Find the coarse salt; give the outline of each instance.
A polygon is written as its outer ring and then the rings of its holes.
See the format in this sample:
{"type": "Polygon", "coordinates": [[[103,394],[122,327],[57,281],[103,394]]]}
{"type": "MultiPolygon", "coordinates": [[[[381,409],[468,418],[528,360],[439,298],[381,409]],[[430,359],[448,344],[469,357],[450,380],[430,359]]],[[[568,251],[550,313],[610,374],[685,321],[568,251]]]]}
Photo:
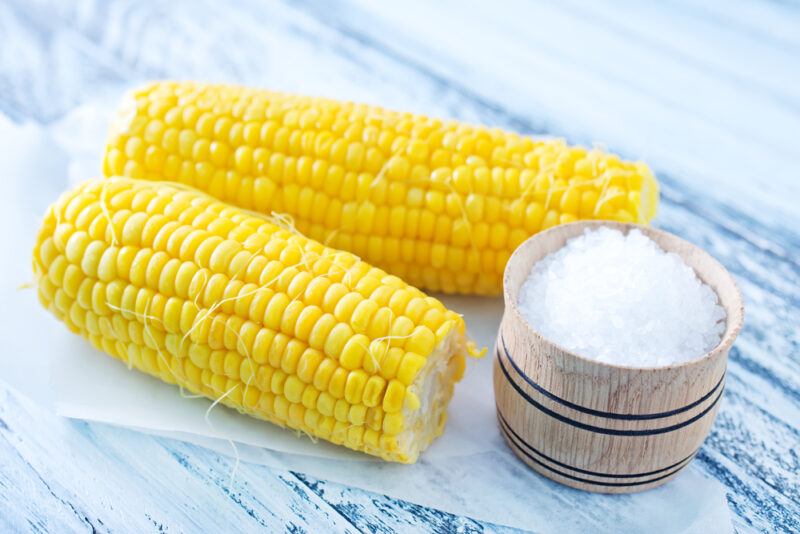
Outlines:
{"type": "Polygon", "coordinates": [[[725,329],[726,315],[714,291],[700,280],[695,273],[677,254],[666,252],[639,230],[634,229],[626,235],[617,230],[601,227],[569,240],[564,247],[537,262],[521,288],[518,305],[522,315],[547,339],[579,355],[606,363],[634,367],[660,367],[696,359],[714,348],[720,341],[725,329]]]}

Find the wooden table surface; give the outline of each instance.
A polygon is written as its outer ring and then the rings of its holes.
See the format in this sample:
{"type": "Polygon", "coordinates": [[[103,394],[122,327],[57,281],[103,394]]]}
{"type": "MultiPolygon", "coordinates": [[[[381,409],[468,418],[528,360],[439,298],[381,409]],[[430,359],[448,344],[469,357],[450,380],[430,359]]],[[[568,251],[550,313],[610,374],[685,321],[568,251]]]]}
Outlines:
{"type": "MultiPolygon", "coordinates": [[[[717,421],[695,463],[725,486],[736,531],[800,532],[800,141],[800,5],[792,0],[672,1],[655,4],[632,1],[496,2],[263,2],[244,0],[229,6],[211,0],[163,2],[117,1],[0,0],[0,112],[17,122],[53,123],[77,106],[143,80],[167,77],[239,82],[304,93],[326,95],[494,125],[534,135],[562,136],[577,144],[599,143],[627,158],[642,158],[652,165],[662,183],[662,207],[655,224],[706,248],[736,276],[746,300],[746,325],[730,356],[727,388],[717,421]]],[[[103,425],[61,420],[0,382],[0,531],[188,531],[270,530],[298,532],[504,531],[508,529],[296,474],[243,463],[239,470],[240,483],[231,491],[226,484],[233,460],[193,445],[103,425]]]]}

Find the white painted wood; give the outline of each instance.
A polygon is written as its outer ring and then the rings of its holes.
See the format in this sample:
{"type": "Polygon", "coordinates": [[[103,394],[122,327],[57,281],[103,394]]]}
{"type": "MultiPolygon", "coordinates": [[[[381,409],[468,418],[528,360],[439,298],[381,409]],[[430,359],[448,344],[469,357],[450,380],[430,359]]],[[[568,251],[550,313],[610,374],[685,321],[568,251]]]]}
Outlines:
{"type": "MultiPolygon", "coordinates": [[[[655,224],[707,249],[736,276],[746,303],[745,327],[730,355],[727,387],[717,420],[695,463],[725,484],[737,530],[800,531],[800,328],[800,91],[800,7],[790,0],[773,1],[569,2],[328,2],[189,2],[0,0],[0,111],[16,121],[52,122],[80,103],[117,91],[120,85],[158,77],[226,80],[376,103],[588,143],[599,141],[627,157],[642,157],[654,166],[663,184],[662,206],[655,224]]],[[[69,423],[53,418],[5,390],[0,395],[0,513],[0,530],[125,530],[190,529],[193,520],[230,521],[247,530],[285,518],[308,532],[324,527],[372,531],[479,530],[496,528],[325,482],[305,481],[251,466],[241,467],[248,491],[233,498],[224,492],[229,460],[191,446],[98,425],[69,423]],[[183,453],[191,466],[207,466],[195,472],[179,463],[174,455],[183,453]],[[163,496],[182,494],[180,503],[163,496]]]]}

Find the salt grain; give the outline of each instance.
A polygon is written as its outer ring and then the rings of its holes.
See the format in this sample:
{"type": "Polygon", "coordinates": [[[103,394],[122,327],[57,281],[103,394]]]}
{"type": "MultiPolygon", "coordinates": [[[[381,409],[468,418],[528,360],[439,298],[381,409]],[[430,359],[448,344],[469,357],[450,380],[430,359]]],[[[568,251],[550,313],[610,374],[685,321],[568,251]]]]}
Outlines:
{"type": "Polygon", "coordinates": [[[635,367],[659,367],[695,359],[714,348],[720,341],[725,329],[726,316],[714,291],[699,280],[694,271],[676,254],[663,251],[657,244],[635,228],[626,235],[619,231],[601,227],[569,240],[564,247],[536,263],[520,291],[519,308],[523,316],[547,339],[579,355],[607,363],[635,367]]]}

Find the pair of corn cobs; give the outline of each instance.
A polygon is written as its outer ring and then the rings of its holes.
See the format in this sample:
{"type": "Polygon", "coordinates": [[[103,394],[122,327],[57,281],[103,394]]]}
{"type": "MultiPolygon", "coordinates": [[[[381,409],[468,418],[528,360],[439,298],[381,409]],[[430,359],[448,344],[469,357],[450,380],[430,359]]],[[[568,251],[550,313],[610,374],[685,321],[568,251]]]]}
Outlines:
{"type": "Polygon", "coordinates": [[[133,93],[114,120],[104,160],[105,179],[86,182],[60,199],[46,215],[33,256],[39,295],[46,308],[100,349],[133,367],[259,418],[390,460],[411,463],[444,429],[447,405],[464,370],[466,356],[479,353],[466,339],[463,318],[413,286],[448,293],[497,295],[501,290],[504,265],[515,247],[536,231],[582,218],[647,223],[655,214],[658,185],[645,164],[625,162],[601,151],[570,147],[557,140],[536,140],[506,132],[348,103],[227,86],[160,81],[133,93]]]}

